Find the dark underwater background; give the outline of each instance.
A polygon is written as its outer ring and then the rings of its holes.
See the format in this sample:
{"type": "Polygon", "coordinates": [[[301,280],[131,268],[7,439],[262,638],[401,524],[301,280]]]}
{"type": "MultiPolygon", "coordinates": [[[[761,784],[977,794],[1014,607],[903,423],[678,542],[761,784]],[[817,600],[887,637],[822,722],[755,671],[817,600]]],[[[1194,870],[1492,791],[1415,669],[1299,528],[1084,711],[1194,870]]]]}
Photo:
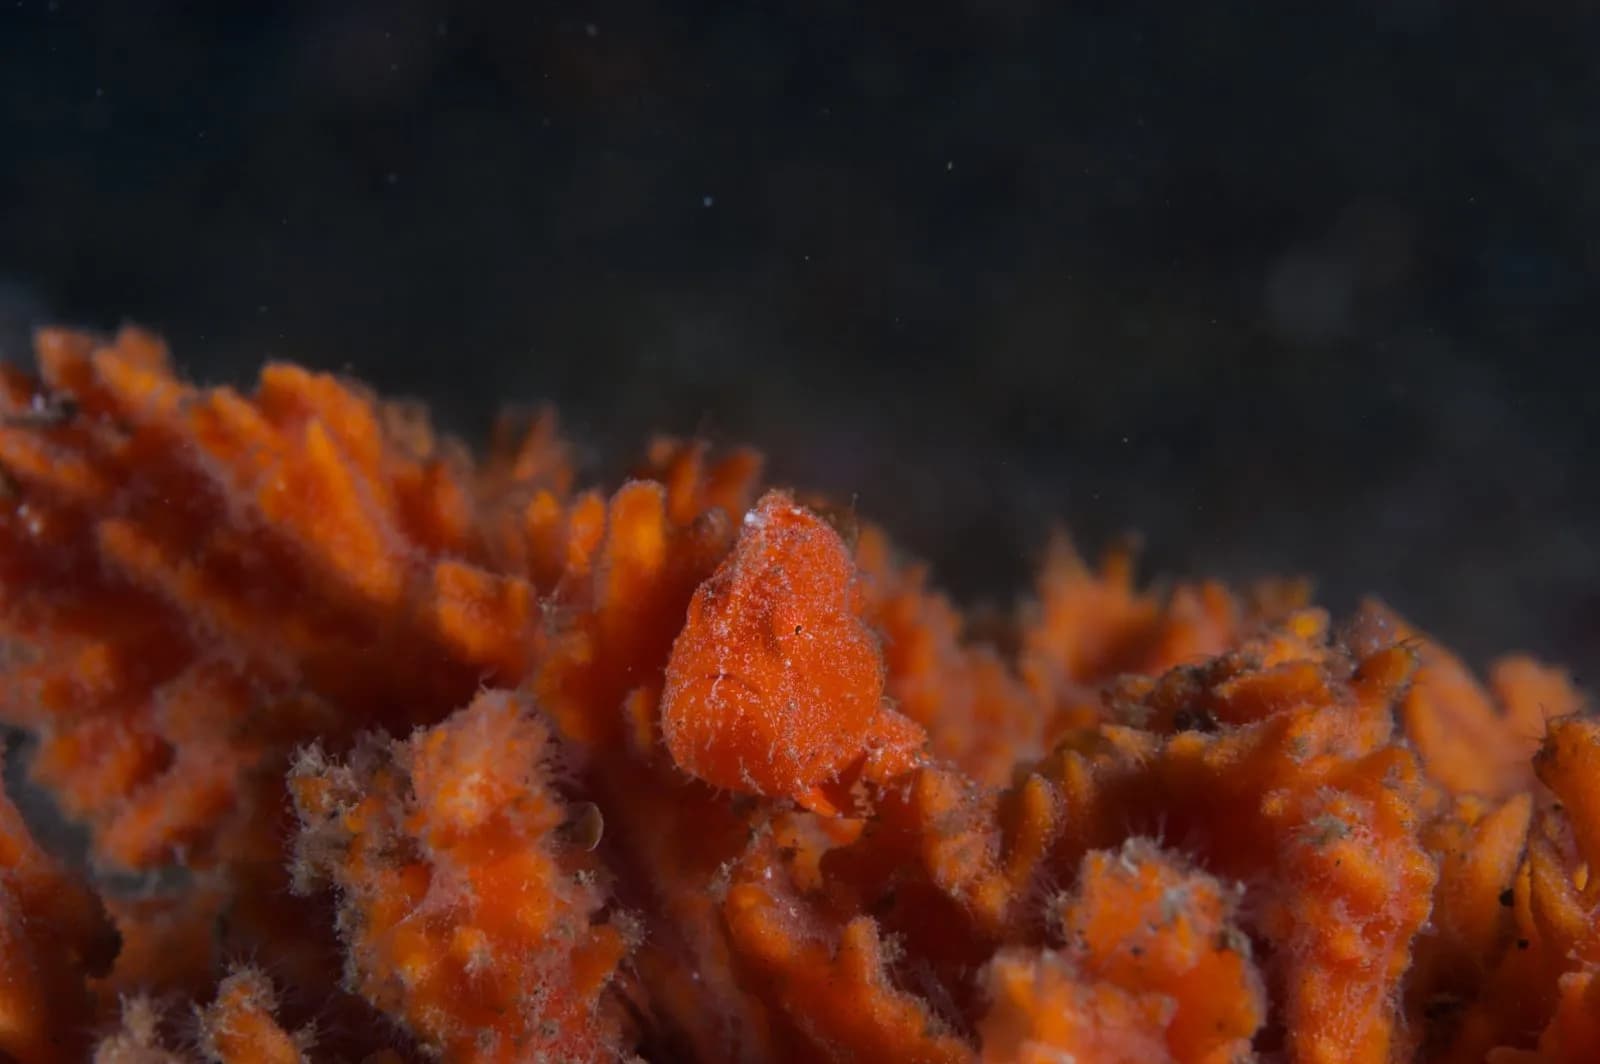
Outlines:
{"type": "Polygon", "coordinates": [[[1371,590],[1481,664],[1498,651],[1525,648],[1588,672],[1600,669],[1600,325],[1600,22],[1589,3],[1482,4],[1421,0],[1332,4],[979,2],[915,5],[842,2],[503,4],[391,0],[208,4],[5,0],[0,12],[0,354],[22,360],[35,325],[143,323],[165,333],[185,370],[204,381],[243,381],[268,357],[353,373],[387,392],[426,397],[446,427],[476,437],[505,401],[555,401],[593,473],[614,480],[653,432],[694,433],[761,446],[778,479],[825,489],[890,527],[965,602],[1007,602],[1024,592],[1049,527],[1061,520],[1090,553],[1127,530],[1142,532],[1149,576],[1309,573],[1339,614],[1371,590]]]}

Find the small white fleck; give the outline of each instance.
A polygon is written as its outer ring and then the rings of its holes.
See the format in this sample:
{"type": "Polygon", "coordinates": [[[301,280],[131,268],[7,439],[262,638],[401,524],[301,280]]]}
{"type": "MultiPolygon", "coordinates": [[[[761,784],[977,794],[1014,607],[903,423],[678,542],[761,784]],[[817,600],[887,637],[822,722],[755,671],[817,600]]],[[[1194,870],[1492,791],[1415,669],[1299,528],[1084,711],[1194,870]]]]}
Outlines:
{"type": "Polygon", "coordinates": [[[945,168],[947,172],[953,171],[954,164],[953,160],[948,160],[946,164],[945,168]]]}
{"type": "Polygon", "coordinates": [[[702,197],[702,207],[709,208],[714,206],[715,200],[714,196],[707,194],[702,197]]]}

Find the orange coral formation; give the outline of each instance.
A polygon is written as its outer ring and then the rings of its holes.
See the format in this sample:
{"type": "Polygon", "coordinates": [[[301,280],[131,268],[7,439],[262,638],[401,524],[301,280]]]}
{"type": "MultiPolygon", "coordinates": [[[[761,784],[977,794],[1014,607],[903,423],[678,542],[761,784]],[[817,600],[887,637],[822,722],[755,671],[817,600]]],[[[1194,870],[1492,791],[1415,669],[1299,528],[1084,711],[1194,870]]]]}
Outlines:
{"type": "Polygon", "coordinates": [[[387,749],[358,748],[349,766],[330,765],[315,746],[301,757],[289,780],[303,826],[296,847],[297,890],[309,891],[321,880],[331,881],[341,895],[339,925],[349,950],[349,972],[357,990],[383,1012],[403,1021],[425,1046],[454,1060],[517,1061],[540,1053],[555,1059],[596,1059],[617,1041],[616,1022],[600,993],[625,949],[625,935],[597,917],[603,898],[597,868],[579,847],[559,839],[565,812],[545,780],[551,754],[548,728],[506,693],[487,693],[445,721],[387,749]]]}
{"type": "Polygon", "coordinates": [[[1094,851],[1085,857],[1076,894],[1060,905],[1062,949],[1001,951],[990,965],[987,977],[992,1003],[981,1027],[985,1060],[1057,1061],[1063,1057],[1110,1062],[1185,1061],[1226,1064],[1248,1055],[1252,1038],[1264,1021],[1265,997],[1250,952],[1250,940],[1235,922],[1235,894],[1209,875],[1187,869],[1146,841],[1132,839],[1118,851],[1094,851]]]}
{"type": "Polygon", "coordinates": [[[7,1056],[20,1060],[65,1059],[80,1050],[89,1033],[92,1004],[86,983],[89,977],[103,973],[117,951],[116,935],[97,896],[69,877],[65,869],[37,845],[12,802],[0,788],[0,1058],[7,1056]]]}
{"type": "Polygon", "coordinates": [[[173,1025],[149,999],[138,995],[123,1002],[121,1030],[103,1039],[95,1050],[94,1064],[184,1064],[197,1058],[227,1064],[305,1064],[316,1037],[311,1029],[293,1033],[284,1030],[275,1018],[276,996],[269,980],[258,970],[240,967],[221,981],[214,1001],[196,1013],[198,1054],[167,1048],[173,1037],[162,1029],[173,1025]]]}
{"type": "Polygon", "coordinates": [[[1092,570],[1058,538],[1031,601],[983,642],[884,534],[762,485],[758,457],[662,438],[614,494],[579,489],[552,415],[502,421],[483,460],[433,433],[421,411],[291,366],[269,366],[252,395],[182,384],[158,341],[132,329],[107,342],[63,331],[40,336],[38,376],[0,368],[0,721],[31,736],[30,779],[88,832],[88,862],[46,854],[10,804],[0,799],[0,1058],[33,1062],[531,1060],[888,1061],[1587,1061],[1600,1047],[1600,726],[1563,672],[1517,657],[1493,665],[1487,687],[1462,662],[1374,603],[1337,636],[1296,584],[1237,594],[1214,582],[1140,591],[1125,551],[1092,570]]]}

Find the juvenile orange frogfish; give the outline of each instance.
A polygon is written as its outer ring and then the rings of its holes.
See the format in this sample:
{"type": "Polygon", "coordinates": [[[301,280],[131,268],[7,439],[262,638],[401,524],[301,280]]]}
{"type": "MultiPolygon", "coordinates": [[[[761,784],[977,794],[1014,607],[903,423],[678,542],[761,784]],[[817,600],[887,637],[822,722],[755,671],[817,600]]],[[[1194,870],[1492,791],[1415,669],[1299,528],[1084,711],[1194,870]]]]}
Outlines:
{"type": "Polygon", "coordinates": [[[839,535],[826,521],[782,491],[772,491],[747,514],[733,551],[695,593],[667,666],[662,704],[663,733],[670,753],[681,770],[717,786],[748,793],[788,797],[821,814],[838,814],[849,780],[889,776],[916,764],[925,735],[915,723],[885,707],[883,662],[876,636],[855,612],[853,559],[839,535]]]}

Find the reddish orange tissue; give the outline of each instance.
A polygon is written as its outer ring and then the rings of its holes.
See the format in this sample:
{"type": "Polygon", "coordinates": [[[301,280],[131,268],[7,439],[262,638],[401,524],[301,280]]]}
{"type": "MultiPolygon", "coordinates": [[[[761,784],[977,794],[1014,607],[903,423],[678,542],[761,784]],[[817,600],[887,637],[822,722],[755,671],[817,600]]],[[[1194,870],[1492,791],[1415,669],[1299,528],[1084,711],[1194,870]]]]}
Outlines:
{"type": "Polygon", "coordinates": [[[883,663],[876,639],[853,609],[854,564],[847,548],[833,528],[784,492],[766,494],[746,516],[733,552],[695,593],[667,667],[661,722],[668,749],[681,770],[715,785],[747,793],[791,797],[820,812],[837,811],[821,788],[855,765],[872,748],[885,743],[914,744],[920,737],[911,723],[883,708],[883,663]]]}

